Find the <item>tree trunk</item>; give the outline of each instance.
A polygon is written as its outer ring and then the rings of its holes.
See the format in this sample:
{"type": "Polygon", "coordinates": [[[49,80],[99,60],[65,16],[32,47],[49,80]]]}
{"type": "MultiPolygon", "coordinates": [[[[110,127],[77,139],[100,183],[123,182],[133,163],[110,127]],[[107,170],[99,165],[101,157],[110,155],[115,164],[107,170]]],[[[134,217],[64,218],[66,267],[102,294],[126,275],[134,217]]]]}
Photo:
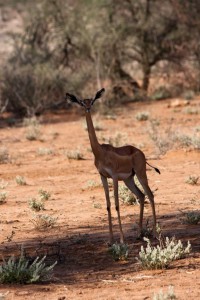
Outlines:
{"type": "Polygon", "coordinates": [[[151,68],[149,64],[145,64],[144,66],[143,64],[143,77],[142,88],[146,93],[148,90],[150,80],[151,68]]]}

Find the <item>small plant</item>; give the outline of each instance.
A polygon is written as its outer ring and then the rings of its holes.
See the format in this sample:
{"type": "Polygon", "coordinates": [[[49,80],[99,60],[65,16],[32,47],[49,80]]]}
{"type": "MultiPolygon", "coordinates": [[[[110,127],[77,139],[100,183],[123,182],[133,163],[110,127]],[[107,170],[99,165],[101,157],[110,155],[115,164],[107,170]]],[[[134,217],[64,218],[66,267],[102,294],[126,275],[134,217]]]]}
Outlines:
{"type": "Polygon", "coordinates": [[[8,150],[4,147],[0,148],[0,164],[5,164],[9,162],[9,154],[8,150]]]}
{"type": "Polygon", "coordinates": [[[55,224],[57,220],[57,218],[52,217],[48,215],[35,215],[33,220],[30,221],[33,223],[35,228],[39,230],[44,230],[48,228],[52,228],[55,224]]]}
{"type": "Polygon", "coordinates": [[[97,209],[101,209],[102,207],[103,206],[99,203],[93,203],[93,207],[97,209]]]}
{"type": "Polygon", "coordinates": [[[39,196],[42,202],[43,201],[48,200],[51,196],[50,192],[46,191],[47,190],[40,189],[39,192],[39,196]]]}
{"type": "Polygon", "coordinates": [[[196,185],[198,183],[199,177],[198,176],[194,176],[190,175],[186,180],[186,183],[193,185],[196,185]]]}
{"type": "Polygon", "coordinates": [[[16,178],[15,179],[17,184],[20,185],[26,185],[27,184],[25,178],[22,176],[16,176],[16,178]]]}
{"type": "Polygon", "coordinates": [[[68,151],[65,153],[68,159],[73,160],[80,160],[84,159],[83,154],[79,151],[81,150],[76,150],[72,151],[68,151]]]}
{"type": "Polygon", "coordinates": [[[199,110],[196,108],[190,107],[186,107],[188,108],[184,109],[184,113],[192,115],[198,115],[199,114],[199,110]]]}
{"type": "Polygon", "coordinates": [[[3,180],[1,180],[0,183],[0,188],[1,190],[4,189],[8,186],[8,182],[6,182],[3,180]]]}
{"type": "Polygon", "coordinates": [[[49,155],[53,155],[54,153],[54,151],[52,149],[48,148],[40,148],[37,150],[37,154],[40,156],[49,155]]]}
{"type": "Polygon", "coordinates": [[[196,211],[189,211],[191,212],[182,213],[185,215],[186,219],[184,221],[189,224],[197,225],[199,223],[200,219],[200,212],[196,211]]]}
{"type": "Polygon", "coordinates": [[[44,203],[40,201],[37,201],[36,198],[31,198],[28,202],[30,208],[33,210],[38,212],[39,211],[44,210],[44,203]]]}
{"type": "Polygon", "coordinates": [[[149,112],[138,112],[136,115],[136,119],[139,121],[145,121],[149,119],[149,112]]]}
{"type": "Polygon", "coordinates": [[[31,117],[33,118],[25,118],[23,124],[26,128],[25,135],[26,139],[30,140],[28,141],[40,140],[41,138],[41,131],[40,124],[39,120],[35,117],[31,117]]]}
{"type": "Polygon", "coordinates": [[[141,231],[140,236],[141,237],[151,238],[153,236],[153,232],[152,229],[149,224],[149,220],[147,219],[146,223],[143,227],[141,231]]]}
{"type": "Polygon", "coordinates": [[[119,185],[119,197],[124,204],[129,205],[133,205],[138,204],[138,201],[132,192],[124,185],[119,185]]]}
{"type": "Polygon", "coordinates": [[[12,283],[17,284],[15,283],[23,284],[34,283],[48,280],[51,278],[53,269],[57,263],[57,262],[47,267],[44,261],[46,257],[46,255],[42,258],[37,257],[32,263],[21,254],[20,258],[16,259],[14,256],[10,257],[6,262],[5,259],[3,263],[0,267],[0,283],[6,283],[4,284],[12,283]]]}
{"type": "Polygon", "coordinates": [[[128,253],[129,253],[128,249],[128,245],[126,244],[120,244],[116,243],[114,244],[109,248],[109,252],[112,256],[115,261],[122,260],[127,260],[128,258],[128,253]]]}
{"type": "Polygon", "coordinates": [[[127,143],[127,135],[125,134],[123,134],[119,132],[117,132],[113,137],[109,137],[107,138],[103,137],[102,139],[104,143],[106,143],[110,144],[115,147],[120,147],[122,145],[127,143]]]}
{"type": "Polygon", "coordinates": [[[93,189],[97,187],[100,187],[101,185],[101,184],[93,180],[88,180],[86,186],[86,188],[93,189]]]}
{"type": "Polygon", "coordinates": [[[191,245],[189,241],[188,242],[187,247],[185,248],[180,240],[177,241],[175,238],[169,239],[167,236],[164,242],[160,236],[159,241],[160,245],[158,245],[155,247],[152,246],[150,241],[147,237],[143,239],[147,242],[147,246],[145,250],[143,246],[142,245],[140,253],[139,251],[139,257],[138,259],[144,269],[160,269],[167,268],[172,261],[177,260],[183,258],[188,254],[190,253],[191,249],[191,245]]]}
{"type": "Polygon", "coordinates": [[[173,300],[177,299],[177,298],[174,292],[174,288],[173,286],[169,286],[168,289],[169,290],[165,293],[161,290],[160,289],[159,293],[155,294],[154,293],[153,300],[173,300]]]}
{"type": "Polygon", "coordinates": [[[7,195],[7,193],[5,192],[1,192],[0,195],[0,205],[6,203],[7,195]]]}

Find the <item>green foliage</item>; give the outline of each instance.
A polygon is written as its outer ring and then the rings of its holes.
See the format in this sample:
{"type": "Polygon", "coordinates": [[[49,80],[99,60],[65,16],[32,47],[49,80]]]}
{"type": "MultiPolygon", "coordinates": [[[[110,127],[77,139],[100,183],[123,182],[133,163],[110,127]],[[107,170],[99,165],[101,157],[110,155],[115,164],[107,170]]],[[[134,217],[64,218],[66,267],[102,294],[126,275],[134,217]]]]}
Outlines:
{"type": "Polygon", "coordinates": [[[127,260],[128,258],[128,253],[129,253],[128,249],[128,245],[126,244],[120,244],[116,243],[114,244],[110,247],[108,251],[109,251],[109,252],[112,256],[115,261],[122,260],[127,260]]]}
{"type": "Polygon", "coordinates": [[[28,202],[30,208],[35,211],[39,211],[44,210],[44,203],[40,201],[36,201],[38,200],[35,198],[31,198],[28,202]]]}
{"type": "Polygon", "coordinates": [[[46,259],[46,255],[42,258],[37,257],[32,263],[21,254],[20,258],[18,259],[13,256],[8,259],[8,261],[4,261],[2,265],[0,267],[0,283],[9,284],[13,284],[20,283],[18,284],[34,283],[44,281],[46,281],[50,279],[52,275],[52,271],[57,262],[47,267],[44,261],[46,259]]]}
{"type": "Polygon", "coordinates": [[[39,196],[42,202],[43,201],[47,200],[51,197],[51,193],[43,189],[40,189],[39,192],[39,196]]]}
{"type": "Polygon", "coordinates": [[[185,222],[189,224],[196,225],[200,222],[200,212],[196,211],[189,211],[191,212],[184,213],[185,217],[186,217],[185,222]]]}
{"type": "Polygon", "coordinates": [[[138,259],[144,269],[160,269],[167,268],[172,261],[177,260],[183,258],[188,254],[190,253],[191,249],[191,245],[189,241],[188,242],[187,247],[185,248],[180,240],[177,241],[175,238],[169,239],[167,236],[164,242],[160,240],[160,245],[155,246],[157,247],[152,246],[150,241],[147,237],[143,239],[147,242],[147,246],[146,249],[142,246],[141,245],[141,250],[139,253],[139,257],[138,259]]]}

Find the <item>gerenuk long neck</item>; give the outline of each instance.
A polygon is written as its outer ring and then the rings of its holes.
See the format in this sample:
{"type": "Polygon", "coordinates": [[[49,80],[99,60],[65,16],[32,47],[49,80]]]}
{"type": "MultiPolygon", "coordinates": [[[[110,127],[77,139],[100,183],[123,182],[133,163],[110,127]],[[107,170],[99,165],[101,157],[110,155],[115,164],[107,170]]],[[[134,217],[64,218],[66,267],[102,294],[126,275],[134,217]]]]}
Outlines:
{"type": "Polygon", "coordinates": [[[98,142],[97,138],[93,124],[93,123],[90,112],[87,112],[85,113],[86,117],[87,126],[90,142],[93,153],[96,158],[100,157],[102,153],[102,150],[100,144],[98,142]]]}

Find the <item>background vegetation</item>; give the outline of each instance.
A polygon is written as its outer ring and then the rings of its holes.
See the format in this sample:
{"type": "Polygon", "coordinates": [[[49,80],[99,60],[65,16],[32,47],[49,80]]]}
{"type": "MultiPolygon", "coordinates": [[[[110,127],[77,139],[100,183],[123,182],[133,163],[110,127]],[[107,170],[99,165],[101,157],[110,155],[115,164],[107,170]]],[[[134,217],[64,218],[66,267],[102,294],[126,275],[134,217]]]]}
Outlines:
{"type": "Polygon", "coordinates": [[[200,7],[200,2],[196,0],[187,1],[175,0],[165,0],[161,2],[157,0],[98,0],[59,0],[21,1],[11,0],[5,2],[0,0],[0,8],[11,7],[19,11],[24,21],[24,28],[21,33],[13,34],[14,48],[8,62],[1,66],[1,103],[1,111],[8,110],[24,116],[39,114],[52,107],[67,107],[63,100],[65,91],[75,92],[79,96],[94,93],[94,87],[99,88],[103,86],[107,88],[110,105],[114,105],[121,101],[146,100],[149,96],[153,99],[159,99],[178,95],[186,90],[200,92],[200,23],[199,19],[200,7]]]}

